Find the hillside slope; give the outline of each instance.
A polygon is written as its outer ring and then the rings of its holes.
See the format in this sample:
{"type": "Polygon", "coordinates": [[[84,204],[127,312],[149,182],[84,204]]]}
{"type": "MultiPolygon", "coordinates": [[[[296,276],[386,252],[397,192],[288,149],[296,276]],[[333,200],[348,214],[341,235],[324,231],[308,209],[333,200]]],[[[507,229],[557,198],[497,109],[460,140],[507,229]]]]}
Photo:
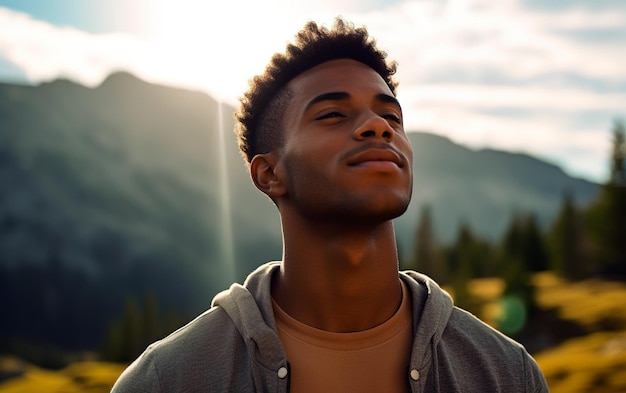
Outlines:
{"type": "MultiPolygon", "coordinates": [[[[128,297],[154,292],[163,308],[191,315],[207,307],[213,294],[267,260],[281,258],[280,230],[277,212],[269,200],[254,189],[234,142],[232,108],[222,105],[206,94],[147,83],[125,73],[116,73],[93,90],[63,79],[33,87],[0,83],[0,304],[14,324],[0,326],[0,339],[17,335],[63,344],[92,345],[128,297]],[[44,333],[32,322],[33,315],[43,315],[50,327],[44,333]],[[85,319],[95,309],[101,310],[97,316],[85,319]]],[[[410,251],[421,205],[432,206],[435,230],[442,241],[451,241],[461,220],[468,222],[476,233],[492,240],[499,237],[514,212],[534,212],[541,223],[547,224],[556,216],[564,190],[571,191],[580,204],[588,203],[599,188],[596,184],[571,178],[556,167],[528,156],[490,150],[472,150],[433,134],[416,132],[408,133],[414,147],[414,200],[408,212],[397,220],[398,240],[405,255],[410,251]]]]}

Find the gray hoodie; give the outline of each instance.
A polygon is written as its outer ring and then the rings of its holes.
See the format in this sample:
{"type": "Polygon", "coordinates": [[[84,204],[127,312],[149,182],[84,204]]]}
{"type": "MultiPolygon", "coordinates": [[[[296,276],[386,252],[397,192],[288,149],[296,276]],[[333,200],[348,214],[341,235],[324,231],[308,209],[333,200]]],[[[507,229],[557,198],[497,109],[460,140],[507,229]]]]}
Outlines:
{"type": "MultiPolygon", "coordinates": [[[[272,273],[279,267],[280,262],[271,262],[260,267],[247,278],[243,286],[235,284],[215,297],[210,309],[182,328],[148,347],[145,352],[126,369],[113,388],[114,393],[129,392],[289,392],[289,365],[277,333],[273,314],[270,290],[272,273]]],[[[411,290],[413,307],[414,344],[406,375],[412,392],[548,392],[546,382],[538,366],[522,346],[491,328],[470,314],[454,306],[450,297],[429,278],[416,272],[400,272],[400,276],[411,290]]]]}

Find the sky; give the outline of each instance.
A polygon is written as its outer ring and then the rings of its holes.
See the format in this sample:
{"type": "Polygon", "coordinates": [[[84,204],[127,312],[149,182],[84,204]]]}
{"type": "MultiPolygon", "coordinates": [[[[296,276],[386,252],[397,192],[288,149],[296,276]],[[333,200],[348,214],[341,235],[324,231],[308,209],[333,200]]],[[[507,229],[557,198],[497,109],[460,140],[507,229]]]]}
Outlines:
{"type": "Polygon", "coordinates": [[[95,88],[113,71],[128,71],[150,82],[203,91],[234,106],[247,87],[249,79],[262,71],[273,53],[281,50],[309,19],[329,26],[338,14],[358,26],[364,25],[390,57],[398,62],[398,97],[402,104],[406,131],[431,131],[473,148],[492,148],[529,154],[560,166],[570,175],[602,183],[607,179],[613,124],[618,119],[626,121],[626,0],[322,0],[310,3],[287,0],[230,0],[217,3],[198,0],[0,0],[0,81],[35,84],[63,77],[95,88]]]}

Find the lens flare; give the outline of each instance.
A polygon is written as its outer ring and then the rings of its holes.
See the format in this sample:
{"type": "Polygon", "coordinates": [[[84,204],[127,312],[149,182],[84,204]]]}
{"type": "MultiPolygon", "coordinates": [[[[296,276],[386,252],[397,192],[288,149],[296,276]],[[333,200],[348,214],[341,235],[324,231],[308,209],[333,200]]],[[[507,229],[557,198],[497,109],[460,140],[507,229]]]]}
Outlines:
{"type": "Polygon", "coordinates": [[[496,325],[498,329],[507,334],[513,334],[518,332],[525,326],[527,318],[526,306],[524,302],[520,297],[512,295],[508,295],[502,297],[497,304],[497,315],[495,319],[496,325]]]}

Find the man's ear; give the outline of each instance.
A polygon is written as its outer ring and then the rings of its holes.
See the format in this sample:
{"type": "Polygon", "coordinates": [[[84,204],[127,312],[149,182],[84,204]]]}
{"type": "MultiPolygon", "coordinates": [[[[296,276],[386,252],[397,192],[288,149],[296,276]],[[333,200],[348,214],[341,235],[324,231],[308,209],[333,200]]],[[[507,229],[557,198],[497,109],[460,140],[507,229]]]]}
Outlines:
{"type": "Polygon", "coordinates": [[[282,196],[286,193],[286,189],[284,181],[277,169],[278,160],[275,153],[268,153],[255,155],[250,164],[250,174],[253,182],[259,190],[275,201],[278,197],[282,196]]]}

